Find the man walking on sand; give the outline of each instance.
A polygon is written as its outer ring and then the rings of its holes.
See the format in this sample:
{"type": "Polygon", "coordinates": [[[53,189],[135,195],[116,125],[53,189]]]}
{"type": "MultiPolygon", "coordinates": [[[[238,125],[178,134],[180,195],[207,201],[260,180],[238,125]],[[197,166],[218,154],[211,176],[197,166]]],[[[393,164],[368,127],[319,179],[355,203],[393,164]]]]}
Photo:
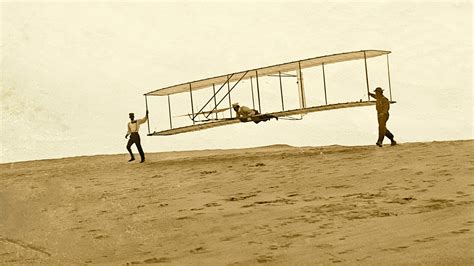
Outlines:
{"type": "Polygon", "coordinates": [[[134,119],[134,113],[129,113],[129,117],[131,121],[131,122],[128,123],[127,128],[127,133],[125,137],[126,139],[130,134],[130,138],[128,142],[126,147],[128,151],[130,153],[131,159],[128,161],[131,162],[135,160],[134,156],[131,150],[131,146],[134,144],[136,145],[140,155],[141,159],[140,163],[143,163],[145,160],[145,156],[143,150],[141,146],[139,131],[140,124],[141,124],[145,123],[148,119],[148,110],[146,111],[146,115],[144,118],[137,120],[134,119]]]}
{"type": "Polygon", "coordinates": [[[383,91],[381,87],[378,87],[374,90],[375,94],[369,92],[370,96],[376,99],[376,107],[378,118],[378,125],[379,123],[378,132],[378,139],[376,145],[382,147],[383,140],[385,136],[391,140],[391,146],[396,145],[393,134],[386,128],[386,124],[389,117],[390,101],[383,95],[383,91]]]}

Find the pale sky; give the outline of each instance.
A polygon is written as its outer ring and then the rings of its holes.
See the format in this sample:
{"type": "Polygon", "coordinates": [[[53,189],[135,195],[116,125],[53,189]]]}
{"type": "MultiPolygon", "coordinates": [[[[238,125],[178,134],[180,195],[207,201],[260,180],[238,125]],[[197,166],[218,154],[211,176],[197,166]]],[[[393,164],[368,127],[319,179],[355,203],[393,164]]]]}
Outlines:
{"type": "MultiPolygon", "coordinates": [[[[0,162],[8,162],[87,155],[127,153],[125,135],[129,112],[135,112],[139,118],[145,114],[144,92],[199,79],[255,68],[329,54],[371,49],[390,50],[390,63],[392,94],[397,103],[392,105],[388,127],[400,143],[407,142],[473,139],[472,32],[472,3],[468,1],[401,3],[392,2],[340,3],[318,2],[242,2],[226,3],[189,1],[174,3],[103,2],[99,3],[2,3],[1,8],[1,143],[0,162]]],[[[307,114],[301,121],[271,121],[257,125],[247,123],[166,137],[147,137],[146,125],[140,129],[144,152],[252,147],[276,144],[299,146],[348,145],[373,145],[378,137],[375,106],[307,114]]],[[[326,67],[329,99],[333,104],[351,94],[366,99],[365,76],[363,61],[356,61],[346,65],[326,67]]],[[[166,98],[149,97],[150,129],[163,129],[169,126],[166,98]]],[[[371,90],[379,86],[387,88],[386,62],[384,58],[368,61],[371,90]]],[[[305,76],[306,89],[320,92],[309,95],[309,102],[321,103],[322,83],[318,83],[318,68],[305,76]]],[[[177,115],[190,111],[189,100],[187,96],[171,100],[177,115]]],[[[279,103],[279,90],[267,90],[265,99],[267,106],[279,103]]],[[[235,98],[243,105],[252,105],[247,100],[235,98]]],[[[261,86],[272,87],[272,82],[261,86]]]]}

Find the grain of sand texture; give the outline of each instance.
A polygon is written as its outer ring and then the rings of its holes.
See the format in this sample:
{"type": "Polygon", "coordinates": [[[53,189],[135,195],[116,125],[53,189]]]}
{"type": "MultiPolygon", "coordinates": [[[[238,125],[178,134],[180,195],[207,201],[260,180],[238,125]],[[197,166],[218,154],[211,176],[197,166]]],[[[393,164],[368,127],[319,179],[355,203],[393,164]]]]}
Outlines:
{"type": "Polygon", "coordinates": [[[473,140],[420,143],[405,143],[392,147],[361,146],[353,147],[336,146],[299,148],[282,145],[250,149],[179,152],[147,154],[147,163],[127,163],[128,155],[93,156],[4,164],[0,165],[0,264],[111,264],[115,265],[157,263],[180,265],[250,265],[262,263],[273,265],[328,265],[337,263],[351,265],[421,264],[430,265],[473,265],[474,187],[473,140]]]}

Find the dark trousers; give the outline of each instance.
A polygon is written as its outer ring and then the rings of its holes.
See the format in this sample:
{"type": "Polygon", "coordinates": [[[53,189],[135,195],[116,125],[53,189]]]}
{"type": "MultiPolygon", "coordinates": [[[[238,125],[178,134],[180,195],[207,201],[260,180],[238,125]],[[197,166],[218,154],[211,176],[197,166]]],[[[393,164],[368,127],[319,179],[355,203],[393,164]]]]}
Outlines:
{"type": "Polygon", "coordinates": [[[143,159],[144,161],[145,157],[143,150],[141,146],[140,137],[138,133],[131,133],[129,140],[126,147],[129,152],[131,156],[131,158],[134,158],[134,156],[132,152],[131,147],[134,144],[136,144],[136,146],[139,152],[142,161],[143,159]]]}
{"type": "Polygon", "coordinates": [[[384,114],[385,113],[379,113],[378,116],[378,122],[379,126],[378,131],[379,134],[377,143],[382,144],[384,137],[388,137],[392,142],[394,137],[393,134],[386,128],[386,124],[389,118],[389,114],[388,113],[384,114]]]}

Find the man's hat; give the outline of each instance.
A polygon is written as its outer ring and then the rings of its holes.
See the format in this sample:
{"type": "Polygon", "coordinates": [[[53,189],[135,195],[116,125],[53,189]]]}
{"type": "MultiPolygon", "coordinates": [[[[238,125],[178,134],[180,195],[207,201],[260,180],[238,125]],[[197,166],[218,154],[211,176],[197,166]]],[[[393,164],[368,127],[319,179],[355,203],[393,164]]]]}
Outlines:
{"type": "Polygon", "coordinates": [[[134,113],[129,113],[129,116],[134,116],[134,113]]]}
{"type": "Polygon", "coordinates": [[[377,87],[374,91],[375,92],[383,92],[383,89],[381,87],[377,87]]]}
{"type": "Polygon", "coordinates": [[[236,102],[237,103],[233,103],[232,105],[233,107],[238,106],[240,105],[236,102]]]}

